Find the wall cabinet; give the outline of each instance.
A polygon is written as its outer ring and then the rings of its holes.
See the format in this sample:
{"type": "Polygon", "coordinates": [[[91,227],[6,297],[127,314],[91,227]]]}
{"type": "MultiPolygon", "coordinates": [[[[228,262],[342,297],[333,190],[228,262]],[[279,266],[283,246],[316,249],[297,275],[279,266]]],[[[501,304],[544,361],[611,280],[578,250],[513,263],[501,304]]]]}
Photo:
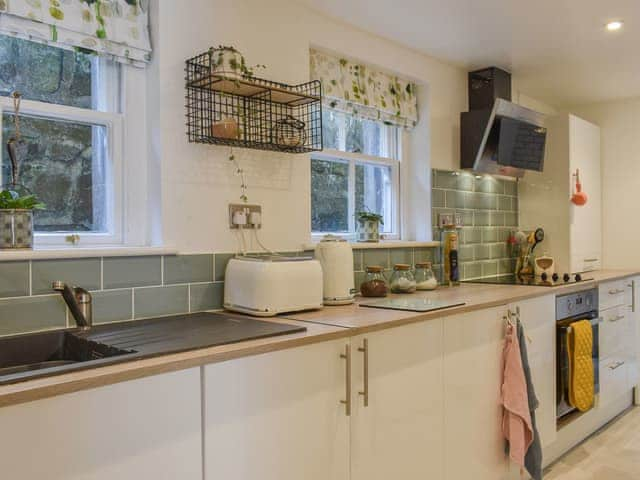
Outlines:
{"type": "Polygon", "coordinates": [[[8,407],[0,409],[0,462],[3,478],[26,480],[110,480],[116,478],[128,479],[197,480],[202,479],[201,460],[201,413],[199,368],[145,378],[8,407]]]}
{"type": "Polygon", "coordinates": [[[391,478],[410,479],[439,479],[443,478],[443,366],[443,350],[442,343],[443,319],[436,319],[362,335],[352,338],[353,361],[353,407],[350,419],[351,435],[351,480],[387,480],[391,478]]]}
{"type": "Polygon", "coordinates": [[[350,346],[348,338],[203,366],[204,428],[204,450],[205,480],[248,480],[347,480],[349,476],[349,418],[345,414],[345,406],[339,400],[346,400],[347,360],[341,357],[350,346]]]}

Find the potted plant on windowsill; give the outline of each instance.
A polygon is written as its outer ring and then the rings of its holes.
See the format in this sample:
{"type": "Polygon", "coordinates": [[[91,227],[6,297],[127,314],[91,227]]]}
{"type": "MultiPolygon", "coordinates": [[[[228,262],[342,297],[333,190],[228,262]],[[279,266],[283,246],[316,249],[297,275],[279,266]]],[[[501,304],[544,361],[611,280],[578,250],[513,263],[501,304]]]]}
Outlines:
{"type": "Polygon", "coordinates": [[[379,242],[380,240],[379,226],[384,224],[382,215],[368,211],[360,211],[356,213],[357,221],[357,242],[379,242]]]}
{"type": "Polygon", "coordinates": [[[24,249],[33,247],[33,211],[45,208],[44,204],[40,203],[34,195],[20,195],[16,192],[11,190],[0,190],[0,249],[24,249]]]}

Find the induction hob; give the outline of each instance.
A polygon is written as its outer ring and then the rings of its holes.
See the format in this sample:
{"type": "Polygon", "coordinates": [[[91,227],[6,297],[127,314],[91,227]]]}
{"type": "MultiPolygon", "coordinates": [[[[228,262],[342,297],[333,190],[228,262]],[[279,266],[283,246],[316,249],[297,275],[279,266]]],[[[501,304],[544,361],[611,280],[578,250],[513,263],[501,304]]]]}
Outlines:
{"type": "Polygon", "coordinates": [[[561,275],[556,275],[549,277],[546,276],[542,278],[537,276],[517,276],[513,274],[507,274],[468,280],[464,280],[463,283],[476,283],[483,284],[506,285],[540,286],[543,287],[553,287],[587,282],[593,280],[593,278],[584,278],[579,274],[571,275],[567,274],[561,275]]]}

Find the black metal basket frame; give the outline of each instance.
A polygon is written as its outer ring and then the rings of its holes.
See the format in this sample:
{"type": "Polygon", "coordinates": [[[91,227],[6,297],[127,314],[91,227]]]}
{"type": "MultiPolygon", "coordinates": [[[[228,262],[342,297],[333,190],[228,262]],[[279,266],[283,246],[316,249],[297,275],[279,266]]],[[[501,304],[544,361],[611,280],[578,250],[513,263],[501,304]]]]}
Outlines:
{"type": "Polygon", "coordinates": [[[241,76],[234,78],[220,75],[214,71],[211,50],[186,60],[186,118],[187,134],[190,142],[223,145],[291,153],[302,153],[322,150],[322,84],[317,80],[297,85],[290,85],[255,77],[241,76]],[[226,138],[213,135],[212,125],[224,119],[234,119],[239,128],[238,138],[226,138]],[[297,130],[292,136],[292,123],[297,130]],[[301,137],[299,142],[295,141],[297,136],[301,137]]]}

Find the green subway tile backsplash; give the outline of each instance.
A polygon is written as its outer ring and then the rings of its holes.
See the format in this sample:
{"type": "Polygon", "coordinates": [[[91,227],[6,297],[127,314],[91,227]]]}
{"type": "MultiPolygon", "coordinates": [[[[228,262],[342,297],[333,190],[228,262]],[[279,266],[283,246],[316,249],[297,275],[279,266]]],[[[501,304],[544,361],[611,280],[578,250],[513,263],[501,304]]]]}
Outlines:
{"type": "Polygon", "coordinates": [[[17,261],[19,262],[8,262],[0,264],[0,297],[12,297],[25,296],[29,295],[29,262],[17,261]]]}
{"type": "Polygon", "coordinates": [[[223,298],[224,284],[220,282],[213,283],[195,284],[190,285],[190,311],[195,312],[209,310],[213,310],[222,308],[223,302],[223,298]]]}
{"type": "MultiPolygon", "coordinates": [[[[461,215],[464,227],[460,231],[460,243],[459,250],[460,270],[462,279],[474,278],[512,272],[515,265],[506,243],[510,233],[518,228],[518,212],[517,183],[511,180],[484,175],[478,177],[470,172],[456,172],[440,170],[432,170],[432,223],[434,227],[434,239],[439,239],[441,233],[437,227],[438,213],[457,213],[461,215]]],[[[439,250],[434,260],[440,263],[439,250]]]]}
{"type": "Polygon", "coordinates": [[[101,258],[84,258],[78,259],[38,260],[32,262],[32,290],[34,295],[41,294],[53,294],[52,285],[54,281],[60,280],[68,284],[76,286],[81,286],[88,290],[97,290],[101,288],[101,258]]]}
{"type": "Polygon", "coordinates": [[[109,289],[146,286],[159,285],[162,283],[162,257],[158,256],[140,256],[138,257],[121,257],[105,258],[103,268],[104,289],[109,289]]]}
{"type": "Polygon", "coordinates": [[[9,335],[34,331],[66,327],[66,308],[62,299],[59,295],[47,295],[45,296],[28,297],[6,300],[0,300],[0,335],[9,335]]]}
{"type": "Polygon", "coordinates": [[[176,285],[174,286],[152,287],[135,288],[134,293],[134,312],[135,318],[144,318],[184,313],[189,311],[189,306],[188,285],[176,285]]]}
{"type": "Polygon", "coordinates": [[[185,283],[202,282],[209,282],[213,281],[214,271],[213,254],[203,254],[199,255],[188,255],[164,256],[164,285],[185,283]]]}
{"type": "Polygon", "coordinates": [[[128,320],[132,320],[132,311],[133,289],[123,289],[121,290],[110,290],[95,292],[92,293],[93,303],[93,320],[94,324],[104,323],[128,320]]]}

